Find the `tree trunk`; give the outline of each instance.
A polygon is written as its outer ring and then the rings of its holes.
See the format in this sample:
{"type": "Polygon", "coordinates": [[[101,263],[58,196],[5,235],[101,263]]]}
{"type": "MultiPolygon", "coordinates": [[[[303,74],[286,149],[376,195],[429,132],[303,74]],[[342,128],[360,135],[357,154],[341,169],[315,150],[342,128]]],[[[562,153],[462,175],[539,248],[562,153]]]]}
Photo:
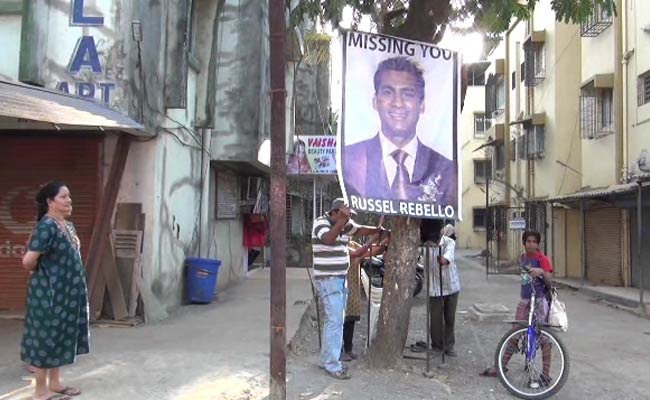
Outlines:
{"type": "Polygon", "coordinates": [[[420,238],[419,221],[413,218],[398,217],[393,220],[392,233],[392,239],[387,253],[388,257],[384,279],[382,302],[378,320],[377,335],[371,346],[369,353],[369,362],[371,367],[388,369],[394,367],[400,363],[408,332],[410,313],[415,283],[415,266],[420,238]]]}

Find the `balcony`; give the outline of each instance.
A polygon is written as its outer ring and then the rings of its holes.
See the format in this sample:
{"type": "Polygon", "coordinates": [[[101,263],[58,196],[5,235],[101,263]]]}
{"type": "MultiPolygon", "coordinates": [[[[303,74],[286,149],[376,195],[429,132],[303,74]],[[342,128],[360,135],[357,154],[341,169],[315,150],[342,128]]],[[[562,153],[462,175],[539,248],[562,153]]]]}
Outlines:
{"type": "Polygon", "coordinates": [[[595,37],[599,35],[610,26],[613,22],[613,16],[599,4],[594,4],[595,9],[594,12],[585,22],[581,24],[581,37],[595,37]]]}

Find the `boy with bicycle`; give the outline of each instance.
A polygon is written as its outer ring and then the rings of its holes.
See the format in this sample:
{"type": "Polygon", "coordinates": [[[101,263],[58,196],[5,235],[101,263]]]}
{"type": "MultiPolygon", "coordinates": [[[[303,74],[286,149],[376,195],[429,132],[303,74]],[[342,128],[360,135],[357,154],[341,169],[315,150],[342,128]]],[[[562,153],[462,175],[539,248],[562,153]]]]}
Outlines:
{"type": "MultiPolygon", "coordinates": [[[[541,234],[533,230],[526,230],[522,236],[522,243],[525,249],[525,253],[520,258],[521,280],[520,301],[516,309],[515,316],[515,321],[527,321],[530,310],[532,293],[534,289],[536,298],[535,315],[538,321],[547,321],[549,310],[549,293],[552,286],[552,278],[553,268],[547,257],[539,250],[539,246],[541,239],[541,234]]],[[[548,367],[550,364],[550,353],[543,347],[549,347],[543,343],[542,353],[544,369],[543,373],[542,380],[549,380],[548,373],[548,367]]],[[[494,366],[481,372],[480,376],[497,377],[497,371],[494,366]]],[[[512,354],[505,353],[503,360],[504,365],[507,365],[512,355],[512,354]]]]}

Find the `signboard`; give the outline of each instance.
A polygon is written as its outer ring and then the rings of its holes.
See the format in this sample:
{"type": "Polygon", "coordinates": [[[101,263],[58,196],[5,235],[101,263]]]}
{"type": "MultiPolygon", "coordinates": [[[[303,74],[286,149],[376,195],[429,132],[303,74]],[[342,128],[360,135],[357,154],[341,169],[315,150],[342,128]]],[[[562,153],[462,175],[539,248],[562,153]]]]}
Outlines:
{"type": "Polygon", "coordinates": [[[337,138],[333,136],[300,136],[294,143],[292,154],[287,157],[287,174],[292,175],[332,175],[336,174],[336,150],[337,138]]]}
{"type": "Polygon", "coordinates": [[[380,35],[349,31],[344,35],[343,58],[343,103],[340,139],[340,178],[343,190],[352,208],[364,212],[432,219],[460,219],[460,169],[458,143],[458,126],[460,106],[460,63],[458,54],[429,44],[380,35]]]}
{"type": "Polygon", "coordinates": [[[509,221],[509,228],[512,230],[525,230],[526,228],[526,220],[523,218],[514,218],[509,221]]]}

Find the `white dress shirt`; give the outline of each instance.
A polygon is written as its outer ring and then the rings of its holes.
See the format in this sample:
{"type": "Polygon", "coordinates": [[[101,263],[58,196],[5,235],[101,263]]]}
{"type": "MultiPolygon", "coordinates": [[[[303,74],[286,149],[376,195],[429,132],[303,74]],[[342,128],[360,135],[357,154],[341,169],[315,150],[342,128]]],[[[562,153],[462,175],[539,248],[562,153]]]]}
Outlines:
{"type": "Polygon", "coordinates": [[[385,168],[389,185],[391,187],[397,173],[397,163],[391,154],[395,151],[399,149],[407,153],[407,157],[404,163],[408,172],[410,181],[411,179],[412,181],[418,145],[417,135],[414,136],[411,141],[401,148],[396,146],[380,131],[379,135],[382,152],[382,158],[385,168]]]}

